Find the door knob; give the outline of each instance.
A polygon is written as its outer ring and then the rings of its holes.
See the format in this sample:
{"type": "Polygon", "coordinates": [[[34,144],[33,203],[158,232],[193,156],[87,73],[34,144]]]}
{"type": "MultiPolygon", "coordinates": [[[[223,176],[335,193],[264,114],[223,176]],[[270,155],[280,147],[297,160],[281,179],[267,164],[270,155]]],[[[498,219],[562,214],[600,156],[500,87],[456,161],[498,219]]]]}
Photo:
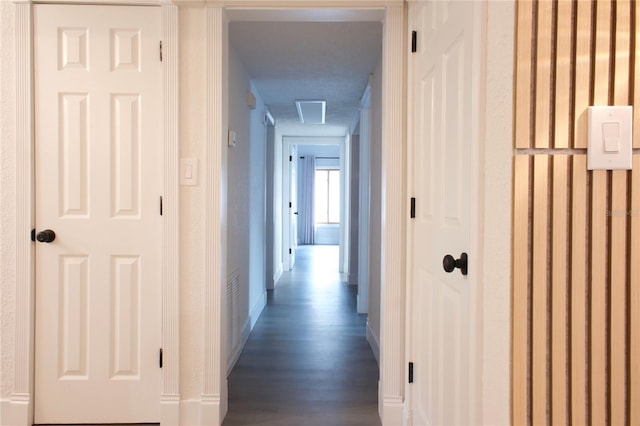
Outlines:
{"type": "Polygon", "coordinates": [[[467,253],[462,253],[459,259],[455,259],[452,255],[446,255],[443,259],[443,267],[445,271],[449,273],[453,271],[456,268],[460,268],[462,275],[467,275],[467,263],[468,257],[467,253]]]}
{"type": "Polygon", "coordinates": [[[54,231],[49,229],[37,233],[36,238],[38,242],[50,243],[50,242],[54,241],[56,236],[54,231]]]}

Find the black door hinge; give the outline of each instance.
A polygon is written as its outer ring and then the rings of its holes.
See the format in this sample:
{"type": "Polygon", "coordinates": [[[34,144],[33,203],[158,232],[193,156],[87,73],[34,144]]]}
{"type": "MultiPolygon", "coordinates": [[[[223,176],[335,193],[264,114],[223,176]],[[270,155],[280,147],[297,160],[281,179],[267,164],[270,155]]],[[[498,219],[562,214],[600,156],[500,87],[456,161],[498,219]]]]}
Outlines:
{"type": "Polygon", "coordinates": [[[408,369],[408,383],[413,383],[413,362],[409,362],[408,369]]]}
{"type": "Polygon", "coordinates": [[[289,208],[292,208],[292,202],[289,202],[289,208]]]}
{"type": "Polygon", "coordinates": [[[413,197],[411,197],[410,202],[410,218],[415,218],[416,212],[416,199],[413,197]]]}
{"type": "Polygon", "coordinates": [[[160,41],[159,44],[159,58],[162,63],[163,60],[163,48],[162,41],[160,41]]]}
{"type": "Polygon", "coordinates": [[[159,368],[163,368],[163,350],[161,347],[159,350],[159,368]]]}
{"type": "Polygon", "coordinates": [[[290,247],[289,252],[289,254],[292,254],[292,250],[290,247]]]}
{"type": "Polygon", "coordinates": [[[292,157],[291,154],[289,157],[289,161],[292,162],[292,157]]]}
{"type": "Polygon", "coordinates": [[[417,31],[412,31],[411,46],[411,52],[415,53],[416,51],[417,53],[417,31]]]}
{"type": "Polygon", "coordinates": [[[35,242],[36,240],[36,230],[35,228],[31,230],[31,241],[35,242]]]}
{"type": "Polygon", "coordinates": [[[164,197],[160,196],[160,214],[162,217],[163,213],[163,198],[164,197]]]}

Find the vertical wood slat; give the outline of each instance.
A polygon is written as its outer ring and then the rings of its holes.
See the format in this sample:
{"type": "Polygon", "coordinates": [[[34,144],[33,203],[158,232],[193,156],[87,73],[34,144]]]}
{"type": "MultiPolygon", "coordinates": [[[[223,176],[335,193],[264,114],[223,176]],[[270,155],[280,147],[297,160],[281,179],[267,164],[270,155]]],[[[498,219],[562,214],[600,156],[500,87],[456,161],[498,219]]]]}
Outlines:
{"type": "Polygon", "coordinates": [[[574,155],[572,164],[571,249],[571,416],[572,424],[578,426],[587,425],[587,327],[588,323],[587,308],[587,276],[586,272],[587,258],[586,242],[587,238],[587,162],[586,155],[574,155]]]}
{"type": "Polygon", "coordinates": [[[553,2],[549,1],[539,1],[537,13],[536,52],[536,82],[535,105],[535,148],[550,148],[550,132],[551,96],[550,92],[551,84],[552,56],[552,40],[553,2]]]}
{"type": "Polygon", "coordinates": [[[610,272],[610,291],[611,295],[610,308],[610,386],[611,424],[620,425],[625,423],[626,413],[626,394],[627,340],[626,325],[627,311],[626,307],[627,289],[626,269],[627,259],[626,247],[627,243],[627,171],[623,170],[613,171],[611,191],[611,209],[609,213],[611,226],[610,233],[610,254],[609,258],[610,272]]]}
{"type": "MultiPolygon", "coordinates": [[[[591,215],[591,238],[590,251],[591,259],[590,306],[591,310],[590,327],[591,332],[590,337],[591,348],[590,353],[590,418],[591,424],[605,424],[607,420],[607,395],[608,391],[607,376],[607,332],[606,327],[608,322],[606,302],[608,298],[608,286],[606,282],[607,260],[606,256],[607,248],[607,204],[606,171],[598,170],[592,172],[591,215]]],[[[596,5],[596,14],[594,72],[594,105],[609,105],[610,75],[610,63],[611,17],[612,7],[611,0],[597,0],[596,5]]]]}
{"type": "Polygon", "coordinates": [[[630,350],[629,355],[630,359],[629,390],[630,410],[629,417],[629,424],[634,425],[640,424],[640,404],[636,402],[640,400],[640,365],[638,361],[640,357],[640,155],[634,155],[631,183],[630,224],[630,251],[629,255],[630,263],[630,299],[629,303],[630,313],[630,350]]]}
{"type": "Polygon", "coordinates": [[[594,66],[594,105],[608,105],[609,96],[610,64],[610,51],[611,29],[612,24],[611,19],[611,0],[598,0],[596,3],[596,32],[594,66]]]}
{"type": "Polygon", "coordinates": [[[568,148],[570,145],[571,133],[569,124],[571,116],[570,108],[571,82],[571,50],[572,28],[572,10],[573,2],[567,1],[559,1],[557,8],[556,64],[555,93],[555,105],[554,148],[568,148]]]}
{"type": "Polygon", "coordinates": [[[606,303],[608,290],[606,280],[607,259],[606,255],[607,237],[607,190],[606,186],[607,180],[607,172],[602,170],[596,170],[592,172],[591,217],[590,271],[591,275],[590,302],[591,313],[590,324],[591,335],[590,336],[591,350],[590,354],[591,388],[590,402],[591,410],[590,419],[592,425],[606,425],[607,366],[606,361],[607,352],[606,331],[607,318],[606,313],[606,303]]]}
{"type": "Polygon", "coordinates": [[[640,148],[640,125],[636,125],[640,122],[640,6],[635,1],[632,8],[635,9],[635,52],[634,65],[635,63],[634,72],[634,88],[633,101],[635,105],[633,113],[634,114],[634,118],[633,122],[635,123],[633,130],[634,134],[633,141],[633,148],[640,148]]]}
{"type": "Polygon", "coordinates": [[[591,37],[592,27],[591,23],[592,3],[589,1],[577,1],[576,7],[575,73],[574,96],[574,148],[587,148],[587,108],[590,104],[591,55],[591,37]]]}
{"type": "Polygon", "coordinates": [[[531,41],[533,37],[533,1],[525,0],[517,1],[517,17],[518,21],[517,30],[516,70],[517,80],[516,85],[515,126],[515,148],[529,148],[531,137],[530,133],[531,123],[531,74],[532,58],[531,41]]]}
{"type": "Polygon", "coordinates": [[[528,233],[530,156],[516,156],[514,164],[514,210],[513,233],[514,238],[513,253],[513,262],[514,268],[512,302],[513,321],[512,336],[513,341],[512,368],[513,396],[512,424],[517,425],[526,425],[528,416],[528,385],[527,381],[528,369],[528,358],[526,349],[529,345],[528,332],[528,277],[529,241],[528,233]]]}
{"type": "Polygon", "coordinates": [[[547,232],[549,224],[548,212],[549,202],[548,193],[549,171],[549,156],[545,155],[534,155],[533,220],[533,257],[532,261],[533,275],[532,281],[533,291],[532,312],[533,316],[532,355],[532,370],[531,374],[533,382],[531,400],[532,398],[532,424],[538,424],[547,423],[547,321],[547,308],[548,286],[547,271],[548,248],[547,232]]]}
{"type": "Polygon", "coordinates": [[[567,383],[567,313],[567,282],[568,274],[567,267],[569,263],[567,242],[568,188],[568,163],[569,157],[565,155],[553,155],[552,222],[552,316],[551,322],[552,328],[551,391],[552,424],[569,424],[567,408],[567,398],[568,394],[567,383]]]}
{"type": "MultiPolygon", "coordinates": [[[[610,226],[610,292],[611,296],[610,309],[610,391],[609,400],[611,413],[610,422],[615,425],[625,424],[627,400],[627,319],[627,251],[627,171],[612,171],[610,226]]],[[[629,0],[617,0],[615,12],[615,51],[614,105],[628,105],[631,100],[630,86],[631,22],[631,4],[629,0]]]]}
{"type": "Polygon", "coordinates": [[[615,35],[615,67],[614,90],[614,105],[629,105],[630,100],[630,68],[631,30],[631,5],[630,0],[616,0],[616,15],[615,22],[616,28],[615,35]]]}

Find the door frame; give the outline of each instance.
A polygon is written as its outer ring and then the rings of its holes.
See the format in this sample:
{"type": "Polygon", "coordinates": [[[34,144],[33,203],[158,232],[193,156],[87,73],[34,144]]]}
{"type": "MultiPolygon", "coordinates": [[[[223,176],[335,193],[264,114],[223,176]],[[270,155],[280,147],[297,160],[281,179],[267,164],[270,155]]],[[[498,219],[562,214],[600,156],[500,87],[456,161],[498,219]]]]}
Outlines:
{"type": "MultiPolygon", "coordinates": [[[[34,90],[34,63],[32,55],[34,45],[33,8],[35,3],[88,5],[96,2],[89,0],[39,0],[15,0],[16,71],[16,242],[16,270],[14,380],[7,419],[9,424],[32,424],[34,419],[35,299],[35,250],[29,236],[35,225],[35,143],[33,126],[35,117],[34,90]]],[[[179,149],[178,128],[179,119],[178,6],[162,0],[103,0],[102,4],[121,6],[145,5],[161,7],[161,36],[163,43],[162,84],[162,126],[161,133],[163,148],[163,227],[161,239],[162,299],[162,339],[163,357],[162,384],[158,394],[161,423],[179,423],[179,193],[179,149]]]]}
{"type": "MultiPolygon", "coordinates": [[[[206,197],[206,205],[224,205],[226,175],[226,159],[222,149],[228,126],[226,107],[228,101],[226,59],[228,52],[228,10],[277,10],[282,13],[286,10],[339,10],[345,12],[378,10],[384,13],[382,65],[382,179],[383,206],[381,271],[380,342],[380,373],[378,407],[383,424],[402,424],[404,405],[405,351],[405,303],[406,247],[405,243],[407,206],[406,193],[405,93],[407,38],[406,30],[405,2],[401,0],[221,0],[207,3],[207,117],[206,197]]],[[[225,275],[224,248],[226,244],[225,218],[222,209],[207,209],[205,214],[206,252],[204,316],[208,319],[205,323],[205,358],[203,403],[210,400],[209,410],[203,408],[201,422],[214,424],[221,421],[227,409],[226,359],[223,346],[226,339],[224,322],[225,310],[221,280],[225,275]]]]}

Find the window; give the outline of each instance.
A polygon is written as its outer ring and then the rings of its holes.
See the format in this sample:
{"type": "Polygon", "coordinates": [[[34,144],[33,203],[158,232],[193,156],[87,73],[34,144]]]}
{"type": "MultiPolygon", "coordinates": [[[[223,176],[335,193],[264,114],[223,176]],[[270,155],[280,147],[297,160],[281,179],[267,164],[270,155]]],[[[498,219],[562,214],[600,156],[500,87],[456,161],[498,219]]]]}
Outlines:
{"type": "Polygon", "coordinates": [[[336,224],[340,222],[340,171],[331,169],[316,169],[315,174],[315,219],[316,224],[336,224]]]}

